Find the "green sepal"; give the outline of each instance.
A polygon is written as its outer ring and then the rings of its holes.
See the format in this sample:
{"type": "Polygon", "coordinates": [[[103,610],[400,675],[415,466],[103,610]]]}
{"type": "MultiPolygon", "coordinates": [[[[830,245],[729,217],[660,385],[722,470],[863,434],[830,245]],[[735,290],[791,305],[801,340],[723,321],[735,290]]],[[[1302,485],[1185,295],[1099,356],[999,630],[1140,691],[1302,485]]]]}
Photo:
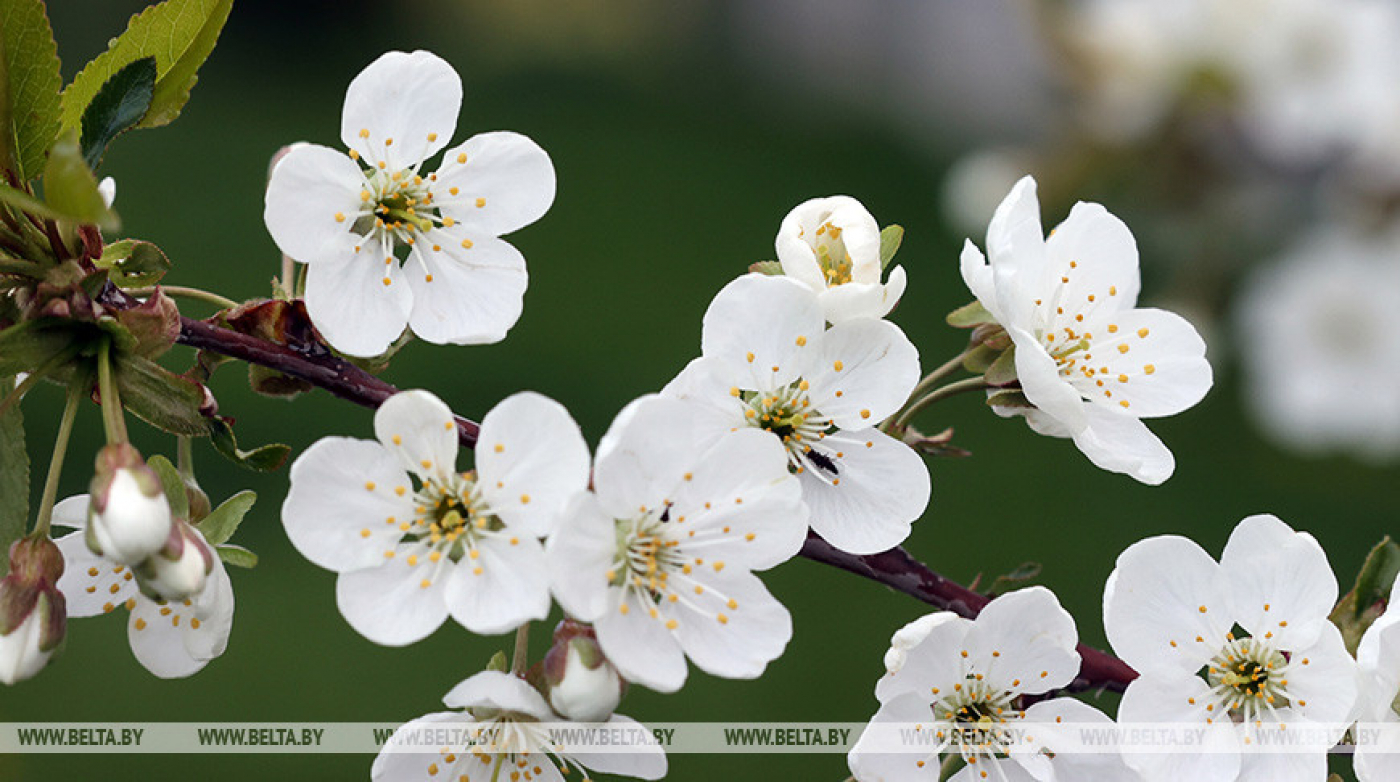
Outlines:
{"type": "Polygon", "coordinates": [[[75,132],[70,131],[59,138],[52,147],[44,173],[44,202],[65,219],[77,223],[95,224],[105,232],[115,231],[120,226],[116,214],[107,206],[98,190],[97,179],[83,157],[75,132]]]}
{"type": "Polygon", "coordinates": [[[251,570],[258,564],[259,558],[254,552],[238,545],[225,543],[214,547],[222,561],[229,565],[251,570]]]}
{"type": "Polygon", "coordinates": [[[887,268],[895,256],[901,245],[905,229],[896,224],[885,227],[880,234],[880,247],[879,251],[882,271],[887,268]]]}
{"type": "Polygon", "coordinates": [[[109,270],[111,282],[121,288],[140,288],[155,285],[162,279],[172,266],[166,255],[155,245],[150,242],[126,239],[104,246],[101,257],[93,261],[99,269],[109,270]]]}
{"type": "Polygon", "coordinates": [[[1370,551],[1359,572],[1353,589],[1343,596],[1329,617],[1339,628],[1348,649],[1354,655],[1364,633],[1385,611],[1392,587],[1400,573],[1400,546],[1387,535],[1370,551]]]}
{"type": "MultiPolygon", "coordinates": [[[[0,418],[0,552],[8,551],[11,544],[23,535],[28,523],[30,471],[22,413],[19,404],[13,404],[0,418]]],[[[12,377],[2,377],[0,381],[0,398],[4,398],[16,386],[12,377]]],[[[0,577],[8,571],[8,558],[0,555],[0,577]]]]}
{"type": "Polygon", "coordinates": [[[968,350],[963,359],[963,367],[968,371],[974,374],[982,374],[990,368],[1003,351],[995,349],[982,345],[968,350]]]}
{"type": "Polygon", "coordinates": [[[766,260],[753,263],[749,266],[749,272],[772,276],[782,276],[784,273],[780,262],[773,260],[766,260]]]}
{"type": "Polygon", "coordinates": [[[984,377],[988,385],[994,387],[1004,387],[1012,385],[1018,382],[1015,359],[1015,346],[1012,345],[1001,353],[984,372],[984,377]]]}
{"type": "Polygon", "coordinates": [[[234,495],[222,503],[195,527],[211,545],[217,546],[226,543],[235,533],[245,516],[256,502],[257,496],[254,491],[246,490],[234,495]]]}
{"type": "Polygon", "coordinates": [[[1004,390],[990,395],[986,401],[987,405],[993,407],[1028,409],[1035,407],[1021,390],[1004,390]]]}
{"type": "Polygon", "coordinates": [[[973,328],[980,325],[993,323],[997,321],[980,301],[976,300],[954,310],[946,316],[946,323],[956,328],[973,328]]]}
{"type": "Polygon", "coordinates": [[[152,469],[160,480],[165,495],[170,506],[172,515],[178,519],[189,519],[189,504],[184,481],[175,465],[162,455],[155,455],[146,460],[147,465],[152,469]]]}
{"type": "Polygon", "coordinates": [[[13,169],[21,182],[35,178],[44,167],[45,157],[59,132],[61,73],[57,49],[43,0],[0,0],[0,52],[3,56],[0,89],[0,167],[13,169]]]}
{"type": "Polygon", "coordinates": [[[123,355],[116,361],[115,376],[123,405],[135,415],[150,424],[172,434],[194,436],[208,435],[210,416],[205,413],[207,408],[212,415],[212,400],[204,386],[167,370],[150,360],[136,355],[123,355]]]}
{"type": "Polygon", "coordinates": [[[115,137],[137,125],[145,116],[151,107],[157,72],[155,57],[144,57],[131,62],[116,71],[102,86],[82,114],[80,144],[84,160],[91,169],[97,170],[108,145],[115,137]]]}
{"type": "Polygon", "coordinates": [[[485,670],[500,672],[504,673],[510,670],[510,664],[506,652],[498,650],[492,656],[488,662],[485,670]]]}
{"type": "Polygon", "coordinates": [[[247,451],[239,449],[237,441],[228,419],[218,416],[209,419],[208,428],[212,443],[220,454],[243,467],[257,472],[269,472],[278,470],[284,465],[291,452],[290,446],[282,444],[269,444],[247,451]]]}

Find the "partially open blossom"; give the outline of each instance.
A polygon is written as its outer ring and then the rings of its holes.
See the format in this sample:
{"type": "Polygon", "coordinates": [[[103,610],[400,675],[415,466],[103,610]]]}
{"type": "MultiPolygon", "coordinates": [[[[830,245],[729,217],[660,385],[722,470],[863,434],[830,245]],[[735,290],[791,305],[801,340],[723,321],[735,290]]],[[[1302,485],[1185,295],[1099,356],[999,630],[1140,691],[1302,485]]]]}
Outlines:
{"type": "Polygon", "coordinates": [[[381,355],[409,326],[418,337],[434,343],[480,344],[500,341],[520,316],[527,277],[523,256],[499,237],[536,221],[552,205],[556,178],[548,155],[526,136],[507,132],[482,133],[445,152],[436,173],[424,173],[424,162],[445,149],[455,129],[462,98],[462,80],[447,62],[428,52],[388,52],[364,69],[349,85],[342,114],[341,139],[349,154],[314,144],[297,144],[274,166],[266,194],[264,221],[283,253],[308,265],[304,300],[314,324],[332,346],[354,356],[381,355]]]}
{"type": "Polygon", "coordinates": [[[1081,202],[1048,238],[1042,232],[1035,180],[1025,176],[1001,203],[988,226],[986,257],[968,240],[961,257],[962,278],[983,306],[1008,333],[1014,345],[1016,376],[1032,408],[995,408],[1002,415],[1024,415],[1032,429],[1048,436],[1069,437],[1096,466],[1154,485],[1164,482],[1175,469],[1174,456],[1141,420],[1176,414],[1196,404],[1212,385],[1212,370],[1205,358],[1205,344],[1193,326],[1178,315],[1161,310],[1136,307],[1140,281],[1137,246],[1127,227],[1100,205],[1081,202]]]}
{"type": "Polygon", "coordinates": [[[64,561],[56,545],[46,537],[25,537],[12,543],[9,552],[9,572],[0,582],[0,681],[8,685],[30,678],[43,669],[64,639],[66,632],[66,605],[64,596],[56,586],[64,571],[64,561]]]}
{"type": "Polygon", "coordinates": [[[859,201],[848,196],[833,196],[809,200],[796,207],[784,218],[775,242],[777,255],[785,275],[798,280],[817,292],[826,319],[833,324],[859,317],[881,318],[888,314],[898,302],[906,286],[906,276],[901,266],[890,271],[888,283],[882,283],[881,234],[874,218],[859,201]]]}
{"type": "Polygon", "coordinates": [[[545,655],[541,668],[541,689],[556,712],[567,719],[582,722],[605,722],[618,705],[626,687],[617,670],[605,656],[592,628],[567,618],[555,630],[553,644],[545,655]]]}
{"type": "Polygon", "coordinates": [[[215,556],[198,532],[185,522],[177,521],[172,527],[170,538],[165,546],[134,568],[142,592],[152,599],[177,602],[198,594],[203,590],[208,575],[212,572],[215,556]]]}
{"type": "Polygon", "coordinates": [[[172,515],[159,478],[145,463],[134,447],[124,443],[108,445],[99,452],[96,462],[96,472],[91,485],[91,520],[86,526],[88,546],[93,553],[124,565],[136,565],[163,547],[171,535],[172,515]]]}

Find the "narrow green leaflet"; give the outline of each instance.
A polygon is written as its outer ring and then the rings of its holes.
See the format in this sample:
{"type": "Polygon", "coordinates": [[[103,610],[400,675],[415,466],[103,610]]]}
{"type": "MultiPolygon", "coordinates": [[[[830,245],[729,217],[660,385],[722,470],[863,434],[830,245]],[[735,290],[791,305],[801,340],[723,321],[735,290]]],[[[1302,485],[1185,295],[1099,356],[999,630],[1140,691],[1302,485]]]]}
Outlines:
{"type": "Polygon", "coordinates": [[[0,111],[6,119],[0,124],[0,166],[12,160],[22,181],[30,180],[43,169],[45,156],[58,133],[60,105],[59,95],[62,83],[56,45],[42,0],[0,0],[0,47],[3,51],[5,84],[0,85],[0,111]]]}
{"type": "Polygon", "coordinates": [[[1400,572],[1400,545],[1387,536],[1371,550],[1362,566],[1352,590],[1343,596],[1328,618],[1340,629],[1348,650],[1355,653],[1363,634],[1385,610],[1392,586],[1400,572]]]}
{"type": "Polygon", "coordinates": [[[218,554],[225,563],[238,567],[248,569],[254,568],[258,562],[258,556],[253,552],[243,547],[232,544],[222,544],[215,547],[218,554]]]}
{"type": "Polygon", "coordinates": [[[217,416],[210,419],[208,425],[212,443],[223,456],[248,469],[260,472],[271,472],[281,468],[290,454],[290,447],[283,444],[270,444],[245,451],[240,449],[232,429],[226,419],[217,416]]]}
{"type": "MultiPolygon", "coordinates": [[[[27,454],[22,414],[18,405],[14,405],[0,417],[0,576],[8,570],[8,550],[11,543],[23,535],[28,524],[29,478],[29,460],[27,454]]],[[[0,398],[8,394],[15,384],[12,378],[0,378],[0,398]]]]}
{"type": "Polygon", "coordinates": [[[184,482],[177,469],[167,458],[161,455],[156,455],[147,459],[147,464],[160,478],[164,492],[170,505],[172,514],[177,518],[186,519],[189,514],[189,505],[184,482]]]}
{"type": "Polygon", "coordinates": [[[130,62],[147,57],[155,57],[157,70],[150,108],[136,127],[150,128],[168,124],[179,115],[197,78],[197,71],[212,51],[232,6],[232,0],[168,0],[132,17],[125,32],[113,40],[108,50],[86,65],[63,92],[61,121],[64,128],[82,127],[84,113],[107,81],[130,62]]]}
{"type": "Polygon", "coordinates": [[[951,312],[946,317],[946,323],[956,328],[971,328],[976,326],[995,322],[995,318],[985,308],[980,301],[976,300],[951,312]]]}
{"type": "Polygon", "coordinates": [[[904,230],[900,225],[889,225],[882,230],[880,236],[880,249],[881,269],[886,269],[895,256],[902,242],[904,230]]]}
{"type": "Polygon", "coordinates": [[[145,117],[152,103],[157,70],[155,57],[145,57],[134,61],[120,69],[103,85],[84,112],[82,119],[80,146],[85,161],[91,169],[97,170],[108,144],[118,135],[132,128],[145,117]]]}
{"type": "Polygon", "coordinates": [[[1002,387],[1012,385],[1018,381],[1015,359],[1015,349],[1014,345],[999,355],[984,373],[987,384],[994,387],[1002,387]]]}
{"type": "Polygon", "coordinates": [[[78,223],[95,224],[104,231],[115,231],[119,225],[115,213],[107,206],[98,190],[97,179],[83,157],[75,133],[68,132],[53,145],[44,172],[44,196],[46,204],[65,218],[78,223]]]}
{"type": "Polygon", "coordinates": [[[209,544],[217,546],[225,543],[233,536],[243,519],[253,506],[257,498],[256,492],[245,490],[231,497],[214,510],[203,520],[196,527],[209,544]]]}

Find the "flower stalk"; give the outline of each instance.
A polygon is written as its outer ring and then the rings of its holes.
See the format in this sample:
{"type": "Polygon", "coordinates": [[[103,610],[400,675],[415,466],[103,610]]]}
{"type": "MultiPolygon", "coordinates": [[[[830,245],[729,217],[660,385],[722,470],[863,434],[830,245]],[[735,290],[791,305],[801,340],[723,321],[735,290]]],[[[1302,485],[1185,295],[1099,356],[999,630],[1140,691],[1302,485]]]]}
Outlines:
{"type": "Polygon", "coordinates": [[[81,398],[81,384],[75,383],[69,386],[67,397],[49,467],[34,530],[35,536],[48,536],[63,462],[71,436],[79,402],[81,398]]]}

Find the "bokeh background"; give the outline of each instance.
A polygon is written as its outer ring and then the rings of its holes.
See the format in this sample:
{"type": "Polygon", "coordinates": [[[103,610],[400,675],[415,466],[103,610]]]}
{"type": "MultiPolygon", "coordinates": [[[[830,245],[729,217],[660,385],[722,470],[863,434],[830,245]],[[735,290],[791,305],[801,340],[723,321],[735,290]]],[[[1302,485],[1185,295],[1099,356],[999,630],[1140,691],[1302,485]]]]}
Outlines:
{"type": "MultiPolygon", "coordinates": [[[[919,421],[926,431],[951,425],[974,458],[931,461],[933,501],[906,546],[935,569],[964,582],[1033,562],[1077,620],[1082,640],[1103,646],[1100,597],[1117,552],[1144,536],[1186,534],[1217,555],[1236,521],[1270,511],[1321,540],[1346,590],[1368,549],[1395,526],[1398,468],[1383,456],[1300,454],[1262,437],[1238,359],[1250,351],[1230,330],[1237,280],[1289,240],[1275,228],[1314,213],[1321,166],[1220,165],[1241,142],[1199,141],[1219,121],[1105,142],[1073,110],[1086,92],[1062,74],[1066,49],[1043,14],[1064,4],[944,0],[809,3],[792,0],[668,3],[633,0],[239,2],[183,116],[171,127],[128,134],[115,143],[99,173],[116,177],[124,234],[157,242],[176,264],[167,282],[210,288],[237,299],[265,296],[280,259],[260,219],[267,160],[280,146],[300,139],[335,145],[344,85],[385,50],[430,48],[458,67],[467,88],[458,135],[506,128],[530,135],[552,155],[559,177],[558,199],[546,218],[512,236],[532,272],[524,316],[503,344],[468,349],[412,344],[385,375],[400,387],[428,387],[470,418],[519,389],[536,389],[566,404],[594,445],[617,410],[635,396],[658,389],[699,350],[700,317],[713,293],[752,262],[773,257],[773,235],[787,210],[811,197],[842,193],[860,198],[882,224],[902,224],[909,289],[892,319],[909,333],[929,369],[961,350],[966,335],[943,325],[944,314],[971,299],[956,270],[963,237],[979,242],[1008,172],[1042,175],[1047,229],[1079,198],[1102,201],[1138,232],[1146,301],[1186,311],[1207,333],[1218,384],[1199,407],[1153,426],[1178,456],[1177,474],[1160,489],[1096,470],[1069,442],[1039,437],[967,395],[941,403],[919,421]],[[968,174],[969,153],[1011,149],[968,174]],[[1231,195],[1240,180],[1269,198],[1240,200],[1231,195]]],[[[511,640],[474,636],[452,622],[409,649],[378,648],[353,632],[334,609],[334,576],[305,561],[289,544],[278,517],[287,475],[242,472],[201,443],[196,456],[202,483],[215,502],[248,487],[261,498],[234,540],[262,556],[255,571],[231,570],[238,606],[229,650],[191,680],[159,681],[138,665],[127,648],[125,614],[71,622],[65,653],[39,677],[0,692],[0,721],[404,721],[439,708],[441,696],[511,640]]],[[[793,614],[795,633],[787,652],[757,681],[722,681],[694,670],[682,692],[667,697],[633,687],[620,710],[640,720],[865,721],[876,709],[873,688],[890,635],[928,607],[846,573],[796,559],[764,579],[793,614]]],[[[0,756],[3,779],[367,779],[372,756],[367,755],[0,756]]],[[[218,373],[212,386],[245,446],[281,440],[299,451],[323,435],[371,436],[371,413],[316,392],[290,403],[251,395],[237,365],[218,373]]],[[[843,755],[672,755],[670,780],[845,778],[843,755]]],[[[60,2],[50,8],[66,79],[104,48],[142,1],[60,2]]],[[[96,408],[83,411],[59,496],[84,492],[101,432],[96,408]]],[[[33,462],[46,463],[62,399],[56,388],[42,388],[25,401],[33,462]]],[[[137,425],[134,438],[145,454],[173,453],[173,441],[137,425]]],[[[534,648],[543,650],[552,623],[537,624],[534,648]]],[[[165,363],[183,369],[191,356],[181,348],[165,363]]]]}

